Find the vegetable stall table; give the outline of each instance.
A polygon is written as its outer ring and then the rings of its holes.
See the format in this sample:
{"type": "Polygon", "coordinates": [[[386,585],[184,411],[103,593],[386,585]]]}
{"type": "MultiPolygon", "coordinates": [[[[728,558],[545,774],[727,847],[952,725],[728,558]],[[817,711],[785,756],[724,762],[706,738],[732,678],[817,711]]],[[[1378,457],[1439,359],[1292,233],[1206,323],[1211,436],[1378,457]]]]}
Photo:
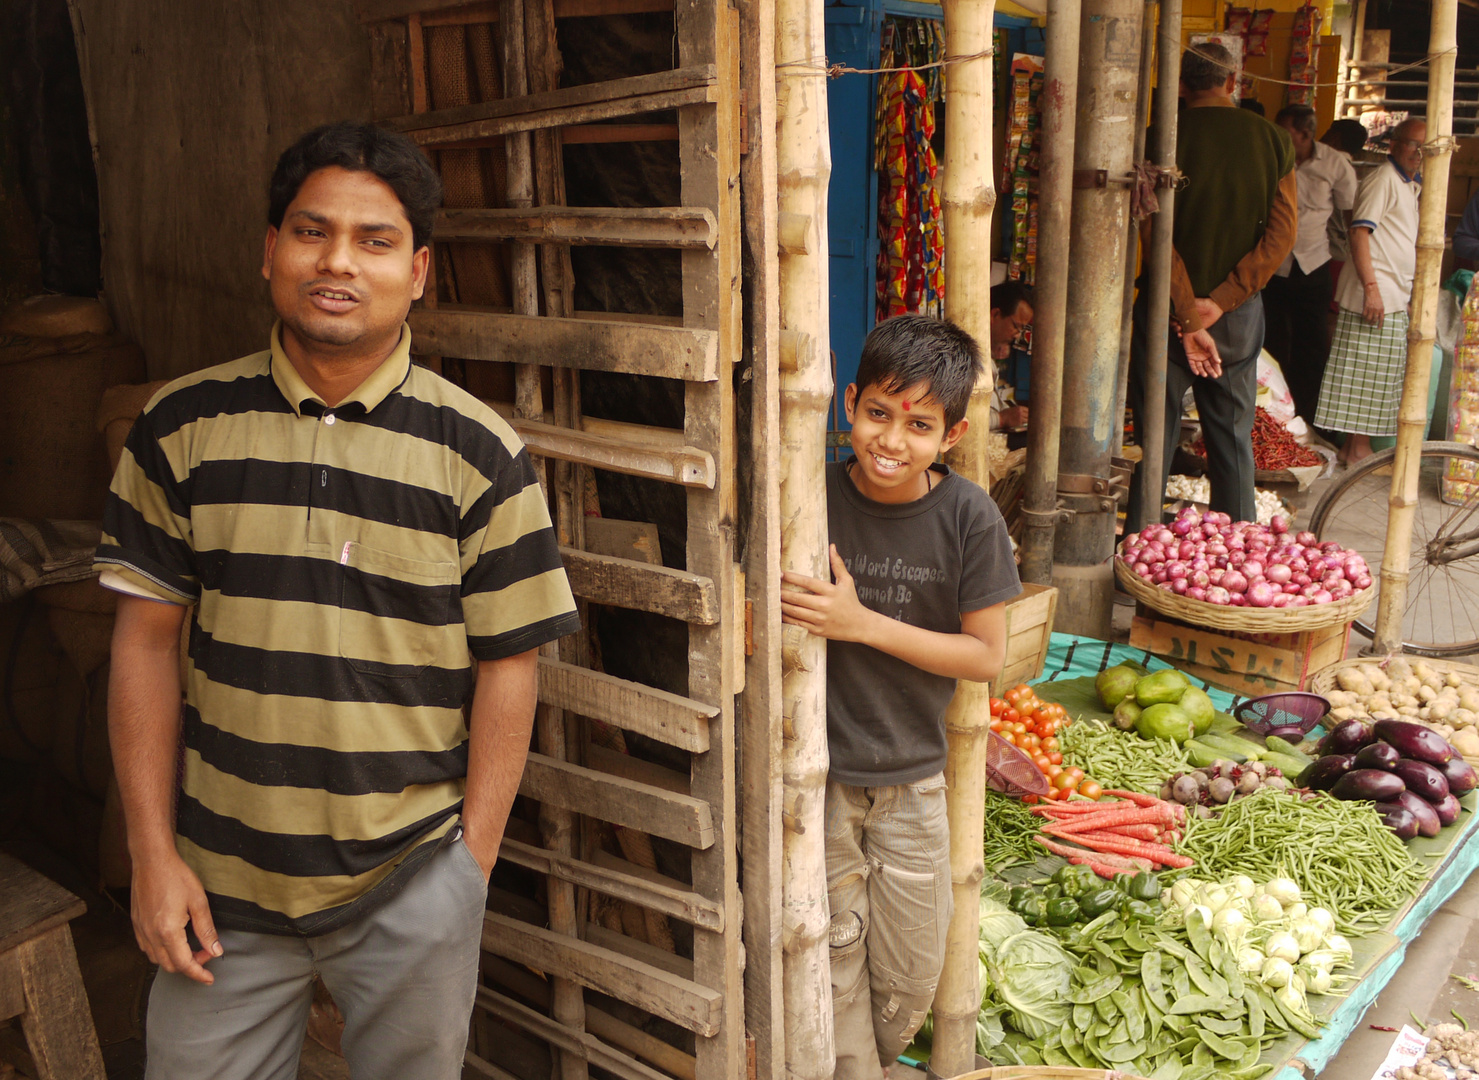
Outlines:
{"type": "MultiPolygon", "coordinates": [[[[1479,865],[1479,815],[1474,792],[1460,800],[1463,810],[1457,822],[1430,839],[1416,838],[1405,846],[1422,873],[1415,891],[1376,929],[1365,928],[1350,940],[1353,957],[1344,988],[1339,994],[1311,994],[1308,1004],[1323,1028],[1317,1038],[1309,1038],[1292,1031],[1264,1051],[1261,1062],[1272,1067],[1265,1075],[1272,1080],[1296,1080],[1303,1075],[1318,1073],[1334,1056],[1374,1000],[1402,964],[1407,945],[1417,937],[1432,916],[1479,865]]],[[[1092,682],[1101,671],[1128,662],[1153,672],[1173,667],[1153,654],[1130,646],[1054,633],[1047,653],[1042,680],[1032,688],[1041,700],[1061,704],[1071,717],[1109,719],[1111,713],[1102,706],[1092,682]]],[[[1190,681],[1206,690],[1217,709],[1229,713],[1244,699],[1193,677],[1190,681]]],[[[1003,872],[1003,879],[1020,882],[1064,863],[1047,857],[1033,866],[1020,866],[1003,872]]]]}

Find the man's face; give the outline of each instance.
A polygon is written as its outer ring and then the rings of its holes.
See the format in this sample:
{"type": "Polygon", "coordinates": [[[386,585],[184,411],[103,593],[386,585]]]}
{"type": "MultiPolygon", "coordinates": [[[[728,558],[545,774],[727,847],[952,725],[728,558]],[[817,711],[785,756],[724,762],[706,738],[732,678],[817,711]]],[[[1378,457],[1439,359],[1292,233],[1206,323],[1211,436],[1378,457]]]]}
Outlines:
{"type": "Polygon", "coordinates": [[[1010,354],[1012,344],[1024,329],[1032,324],[1034,315],[1033,308],[1025,302],[1019,302],[1015,311],[1009,315],[1004,314],[995,308],[990,311],[991,354],[993,359],[998,361],[1006,359],[1010,354]]]}
{"type": "Polygon", "coordinates": [[[1290,136],[1298,159],[1303,162],[1311,156],[1314,140],[1308,133],[1300,130],[1293,125],[1291,121],[1285,120],[1279,124],[1290,136]]]}
{"type": "Polygon", "coordinates": [[[373,173],[330,167],[311,173],[286,211],[280,228],[268,227],[262,275],[270,282],[273,304],[286,329],[302,346],[319,352],[370,351],[392,347],[412,301],[422,296],[430,256],[427,247],[415,248],[411,227],[396,193],[373,173]]]}
{"type": "Polygon", "coordinates": [[[1415,176],[1420,170],[1422,155],[1421,150],[1426,134],[1426,125],[1421,122],[1405,122],[1393,132],[1390,142],[1390,156],[1408,177],[1415,176]]]}

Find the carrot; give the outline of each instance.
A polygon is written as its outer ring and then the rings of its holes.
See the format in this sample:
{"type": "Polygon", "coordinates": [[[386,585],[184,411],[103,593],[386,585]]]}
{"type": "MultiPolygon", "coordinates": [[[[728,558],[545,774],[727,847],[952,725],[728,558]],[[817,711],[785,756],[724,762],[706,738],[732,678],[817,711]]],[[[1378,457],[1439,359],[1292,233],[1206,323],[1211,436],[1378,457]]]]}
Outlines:
{"type": "Polygon", "coordinates": [[[1101,814],[1084,816],[1063,825],[1064,831],[1071,832],[1087,831],[1122,825],[1135,825],[1146,823],[1157,825],[1170,825],[1174,822],[1163,808],[1145,809],[1130,806],[1122,809],[1111,810],[1101,814]]]}
{"type": "Polygon", "coordinates": [[[1132,876],[1136,871],[1114,867],[1090,858],[1071,857],[1067,860],[1074,865],[1087,865],[1100,877],[1111,880],[1120,876],[1132,876]]]}
{"type": "Polygon", "coordinates": [[[1109,853],[1097,853],[1055,842],[1039,835],[1035,840],[1051,852],[1069,859],[1089,859],[1130,872],[1153,869],[1152,863],[1148,859],[1131,857],[1109,853]]]}
{"type": "Polygon", "coordinates": [[[1120,804],[1099,802],[1085,800],[1077,802],[1056,802],[1038,806],[1033,808],[1032,813],[1042,816],[1074,816],[1099,813],[1103,812],[1107,809],[1111,809],[1120,804]]]}
{"type": "Polygon", "coordinates": [[[1155,824],[1147,823],[1111,826],[1102,830],[1107,833],[1152,842],[1160,842],[1163,833],[1155,824]]]}
{"type": "Polygon", "coordinates": [[[1071,838],[1077,843],[1092,850],[1144,857],[1162,865],[1185,869],[1194,865],[1194,860],[1175,853],[1165,846],[1122,837],[1116,837],[1099,834],[1086,836],[1079,833],[1071,838]]]}
{"type": "Polygon", "coordinates": [[[1154,807],[1163,801],[1151,796],[1127,790],[1113,789],[1107,789],[1102,793],[1130,801],[1143,808],[1154,807]]]}

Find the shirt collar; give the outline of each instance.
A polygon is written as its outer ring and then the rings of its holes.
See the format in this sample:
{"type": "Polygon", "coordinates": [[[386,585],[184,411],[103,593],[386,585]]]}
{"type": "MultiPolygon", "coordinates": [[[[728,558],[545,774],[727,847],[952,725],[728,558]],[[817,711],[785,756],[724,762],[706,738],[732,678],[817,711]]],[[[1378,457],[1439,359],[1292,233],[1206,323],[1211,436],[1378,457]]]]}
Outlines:
{"type": "MultiPolygon", "coordinates": [[[[339,410],[351,404],[357,405],[366,413],[370,412],[403,383],[409,373],[411,336],[409,326],[403,323],[399,342],[389,356],[350,394],[334,407],[339,410]]],[[[320,414],[328,407],[326,402],[308,386],[283,350],[281,343],[281,320],[273,325],[270,337],[270,368],[274,383],[297,415],[302,416],[306,406],[309,414],[320,414]]]]}
{"type": "Polygon", "coordinates": [[[1422,175],[1420,172],[1413,176],[1409,176],[1396,162],[1395,159],[1389,156],[1388,161],[1401,177],[1404,182],[1411,183],[1413,182],[1422,183],[1422,175]]]}

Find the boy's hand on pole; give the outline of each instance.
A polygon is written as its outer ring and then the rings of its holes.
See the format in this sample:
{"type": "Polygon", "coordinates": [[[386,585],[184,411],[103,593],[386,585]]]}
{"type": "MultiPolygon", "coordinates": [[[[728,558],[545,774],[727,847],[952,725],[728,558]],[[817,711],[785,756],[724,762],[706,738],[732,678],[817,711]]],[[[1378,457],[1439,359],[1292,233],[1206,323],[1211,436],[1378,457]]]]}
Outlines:
{"type": "Polygon", "coordinates": [[[813,634],[831,640],[862,641],[866,624],[877,615],[863,605],[858,598],[854,581],[835,545],[829,545],[829,556],[836,582],[832,583],[793,572],[783,572],[782,583],[805,591],[784,590],[781,594],[782,619],[784,623],[803,627],[813,634]]]}

